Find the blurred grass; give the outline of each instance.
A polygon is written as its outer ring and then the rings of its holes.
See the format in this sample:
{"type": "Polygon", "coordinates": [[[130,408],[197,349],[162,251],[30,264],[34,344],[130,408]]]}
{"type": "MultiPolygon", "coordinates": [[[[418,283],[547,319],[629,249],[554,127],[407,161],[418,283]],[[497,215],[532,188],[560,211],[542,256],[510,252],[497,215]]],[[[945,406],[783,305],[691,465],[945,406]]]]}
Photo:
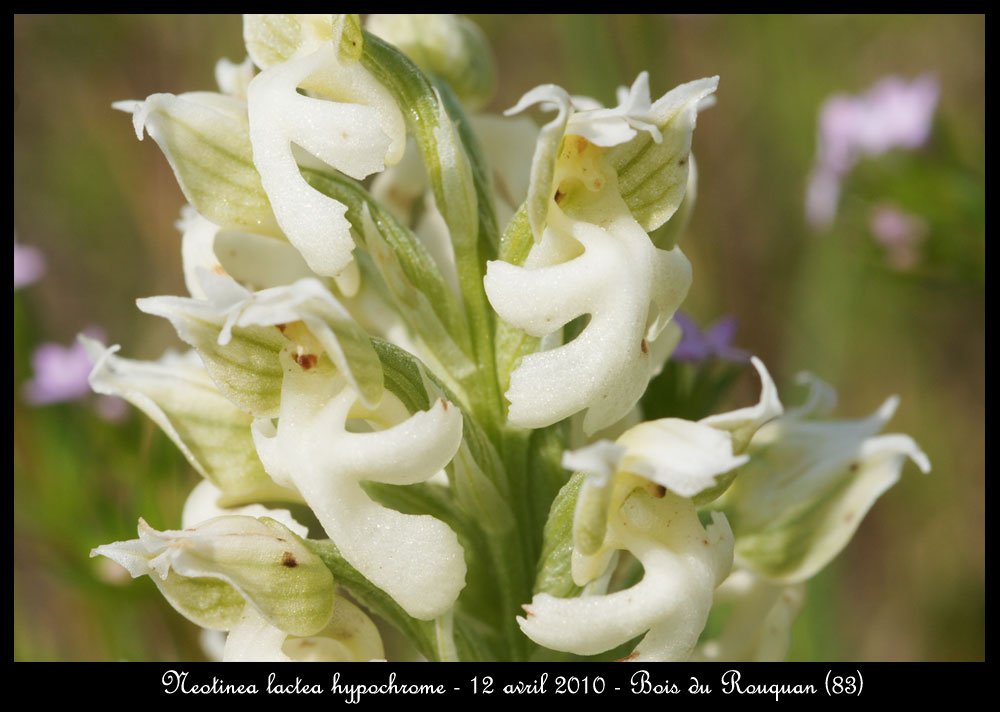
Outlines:
{"type": "MultiPolygon", "coordinates": [[[[929,455],[935,470],[926,478],[908,465],[901,482],[877,504],[844,554],[811,583],[806,610],[794,629],[794,659],[965,660],[985,658],[985,19],[980,16],[504,16],[475,17],[494,42],[500,78],[493,111],[511,107],[525,90],[548,81],[610,102],[617,86],[648,68],[654,97],[683,81],[720,74],[719,105],[701,115],[693,143],[700,171],[698,202],[684,248],[695,269],[695,282],[685,307],[703,322],[729,312],[740,318],[739,345],[760,355],[779,381],[786,404],[797,401],[791,378],[808,368],[838,387],[841,418],[867,415],[891,393],[902,395],[902,405],[888,431],[910,433],[929,455]],[[836,225],[826,234],[812,234],[802,217],[805,185],[813,158],[818,107],[832,92],[860,93],[886,73],[910,78],[928,72],[937,75],[943,89],[931,141],[924,150],[864,161],[847,181],[836,225]],[[866,224],[872,207],[888,199],[930,224],[921,264],[908,274],[890,271],[866,224]]],[[[197,478],[170,443],[138,413],[117,427],[96,419],[88,402],[29,409],[19,397],[31,349],[45,339],[66,343],[89,323],[101,324],[128,357],[153,358],[176,341],[167,323],[137,314],[136,297],[183,293],[178,235],[173,226],[183,200],[165,161],[152,141],[136,142],[129,117],[109,108],[113,100],[214,87],[212,69],[218,57],[243,58],[238,16],[14,16],[14,224],[20,240],[45,251],[50,268],[44,280],[15,295],[14,443],[15,527],[14,644],[18,660],[192,659],[198,656],[194,630],[165,604],[149,580],[118,586],[103,582],[87,552],[98,544],[134,536],[138,515],[159,527],[177,526],[181,504],[197,478]]],[[[730,400],[744,404],[756,397],[757,383],[747,374],[730,400]]]]}

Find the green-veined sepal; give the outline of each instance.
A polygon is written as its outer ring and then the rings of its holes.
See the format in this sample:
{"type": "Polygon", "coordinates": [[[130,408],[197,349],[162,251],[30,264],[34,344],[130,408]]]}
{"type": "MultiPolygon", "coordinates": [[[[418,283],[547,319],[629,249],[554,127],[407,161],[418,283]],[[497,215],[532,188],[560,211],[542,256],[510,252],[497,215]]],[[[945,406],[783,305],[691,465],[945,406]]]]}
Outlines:
{"type": "Polygon", "coordinates": [[[96,392],[124,398],[148,415],[168,435],[199,474],[218,488],[220,501],[236,504],[257,500],[296,500],[297,494],[275,484],[267,475],[254,450],[250,429],[253,418],[241,410],[219,392],[199,358],[192,352],[182,355],[168,352],[158,361],[137,361],[115,356],[118,347],[106,348],[97,341],[80,336],[94,365],[88,381],[96,392]]]}
{"type": "Polygon", "coordinates": [[[245,605],[251,606],[272,625],[295,635],[308,636],[321,631],[329,622],[334,603],[334,584],[332,575],[319,557],[312,553],[298,536],[274,519],[235,515],[215,518],[183,531],[158,531],[139,519],[139,539],[96,547],[90,554],[107,556],[126,568],[134,578],[144,574],[150,576],[167,599],[178,611],[197,624],[211,629],[230,630],[238,624],[245,605]]]}
{"type": "Polygon", "coordinates": [[[254,153],[251,145],[246,102],[230,96],[208,92],[193,92],[180,95],[155,94],[142,101],[121,101],[114,104],[115,108],[132,113],[137,137],[142,140],[144,131],[149,133],[165,154],[188,201],[205,217],[221,226],[241,228],[273,235],[281,235],[271,206],[254,163],[254,153]]]}

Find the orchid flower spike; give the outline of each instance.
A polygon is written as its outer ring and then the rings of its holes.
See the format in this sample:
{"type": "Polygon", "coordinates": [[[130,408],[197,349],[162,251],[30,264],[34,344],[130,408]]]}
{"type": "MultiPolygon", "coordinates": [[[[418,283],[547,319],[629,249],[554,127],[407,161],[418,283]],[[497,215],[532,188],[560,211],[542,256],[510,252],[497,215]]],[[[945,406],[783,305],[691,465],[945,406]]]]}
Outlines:
{"type": "MultiPolygon", "coordinates": [[[[138,538],[93,549],[136,576],[149,576],[174,608],[208,631],[213,658],[230,661],[370,661],[387,657],[375,619],[391,625],[412,643],[412,654],[435,660],[547,660],[557,652],[641,661],[782,658],[807,580],[841,550],[874,500],[897,480],[907,457],[926,470],[927,458],[907,435],[879,435],[898,401],[859,421],[826,422],[836,398],[832,388],[806,375],[813,392],[804,405],[786,411],[764,363],[730,345],[735,323],[727,318],[703,331],[678,312],[692,284],[692,265],[680,248],[698,187],[691,142],[699,112],[713,103],[717,76],[686,83],[653,100],[646,71],[618,90],[614,107],[545,84],[526,93],[508,115],[539,105],[548,123],[476,113],[494,88],[493,62],[484,36],[469,19],[448,15],[356,15],[247,14],[243,26],[247,61],[216,64],[217,91],[162,94],[114,105],[130,113],[137,137],[151,136],[167,157],[188,203],[178,223],[187,296],[141,298],[139,310],[168,319],[190,350],[151,361],[133,360],[93,339],[81,338],[71,380],[135,405],[163,430],[202,479],[186,500],[179,530],[157,531],[140,519],[138,538]],[[756,404],[694,420],[644,416],[663,393],[662,415],[699,413],[728,386],[737,368],[665,366],[669,359],[751,361],[762,384],[756,404]]],[[[924,122],[892,123],[855,141],[833,176],[836,188],[852,160],[895,145],[924,142],[924,122]]],[[[15,247],[15,289],[32,277],[31,254],[15,247]]],[[[887,249],[916,244],[874,224],[887,249]]],[[[31,396],[43,391],[41,368],[31,396]]]]}

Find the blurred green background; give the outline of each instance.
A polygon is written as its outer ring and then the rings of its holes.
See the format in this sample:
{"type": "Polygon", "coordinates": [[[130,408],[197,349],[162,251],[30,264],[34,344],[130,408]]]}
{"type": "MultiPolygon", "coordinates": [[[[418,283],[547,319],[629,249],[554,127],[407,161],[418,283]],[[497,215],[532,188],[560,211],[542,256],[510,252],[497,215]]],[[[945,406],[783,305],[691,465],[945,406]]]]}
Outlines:
{"type": "MultiPolygon", "coordinates": [[[[795,404],[794,373],[807,368],[838,387],[840,418],[868,415],[892,392],[902,395],[902,406],[887,431],[913,435],[935,467],[927,477],[908,464],[901,482],[878,502],[845,552],[810,585],[807,607],[794,629],[792,660],[980,660],[985,658],[985,412],[985,18],[981,16],[806,17],[622,16],[476,16],[495,48],[500,85],[490,110],[503,111],[534,85],[550,82],[610,102],[615,88],[648,68],[654,98],[680,82],[719,74],[718,105],[700,116],[693,144],[700,172],[697,207],[684,245],[696,279],[685,308],[703,323],[731,312],[741,321],[736,343],[761,356],[779,383],[785,403],[795,404]],[[802,204],[813,158],[819,106],[833,92],[860,93],[888,73],[911,79],[926,72],[939,78],[941,96],[930,141],[924,149],[863,161],[847,180],[835,225],[823,234],[807,228],[802,204]],[[890,268],[867,226],[872,208],[886,199],[923,218],[929,227],[918,266],[904,273],[890,268]]],[[[138,515],[159,529],[177,527],[181,505],[198,478],[165,436],[135,410],[119,425],[99,420],[90,401],[33,408],[23,402],[21,385],[31,377],[30,354],[44,340],[68,344],[79,330],[96,323],[131,358],[154,358],[177,340],[167,322],[139,314],[135,298],[184,292],[176,221],[183,199],[163,156],[151,140],[136,143],[129,116],[110,110],[111,101],[158,93],[214,89],[213,66],[218,57],[244,58],[239,16],[14,16],[14,227],[19,241],[44,250],[49,269],[43,280],[14,294],[14,657],[18,660],[199,659],[196,630],[161,600],[151,581],[118,582],[87,552],[97,544],[134,537],[138,515]]],[[[732,404],[750,404],[759,386],[748,373],[731,396],[732,404]]]]}

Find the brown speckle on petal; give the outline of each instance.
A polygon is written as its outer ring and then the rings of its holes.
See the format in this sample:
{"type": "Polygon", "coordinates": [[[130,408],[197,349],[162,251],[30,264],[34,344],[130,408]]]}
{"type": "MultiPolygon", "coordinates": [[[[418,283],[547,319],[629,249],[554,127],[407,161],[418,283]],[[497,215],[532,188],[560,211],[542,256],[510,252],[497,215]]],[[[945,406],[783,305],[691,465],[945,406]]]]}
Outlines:
{"type": "Polygon", "coordinates": [[[318,358],[315,354],[297,354],[292,357],[298,365],[304,370],[308,370],[316,365],[318,358]]]}

